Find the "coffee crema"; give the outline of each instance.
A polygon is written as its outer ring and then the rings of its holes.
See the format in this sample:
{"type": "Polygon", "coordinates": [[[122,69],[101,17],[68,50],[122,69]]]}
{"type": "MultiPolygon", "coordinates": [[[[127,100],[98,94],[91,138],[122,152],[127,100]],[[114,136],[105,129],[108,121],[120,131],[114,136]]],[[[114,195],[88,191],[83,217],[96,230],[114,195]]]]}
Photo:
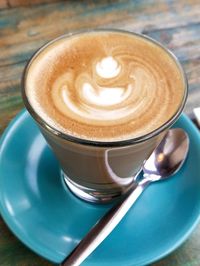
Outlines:
{"type": "Polygon", "coordinates": [[[29,66],[25,82],[26,94],[30,103],[34,109],[45,122],[63,133],[88,140],[101,141],[114,141],[125,140],[142,136],[155,130],[168,121],[177,112],[183,99],[185,87],[182,72],[171,55],[158,45],[149,40],[137,35],[112,31],[97,31],[62,37],[51,43],[39,52],[29,66]]]}

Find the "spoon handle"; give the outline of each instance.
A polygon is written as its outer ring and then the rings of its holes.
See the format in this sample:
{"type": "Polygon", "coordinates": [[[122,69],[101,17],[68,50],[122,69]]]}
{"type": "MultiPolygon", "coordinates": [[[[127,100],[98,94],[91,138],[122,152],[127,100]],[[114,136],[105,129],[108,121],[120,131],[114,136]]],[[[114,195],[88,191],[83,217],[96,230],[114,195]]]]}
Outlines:
{"type": "Polygon", "coordinates": [[[112,231],[122,219],[128,211],[138,198],[149,183],[149,180],[144,179],[136,184],[130,194],[129,194],[118,203],[111,208],[94,226],[69,255],[61,264],[63,266],[78,266],[96,249],[99,245],[112,231]]]}

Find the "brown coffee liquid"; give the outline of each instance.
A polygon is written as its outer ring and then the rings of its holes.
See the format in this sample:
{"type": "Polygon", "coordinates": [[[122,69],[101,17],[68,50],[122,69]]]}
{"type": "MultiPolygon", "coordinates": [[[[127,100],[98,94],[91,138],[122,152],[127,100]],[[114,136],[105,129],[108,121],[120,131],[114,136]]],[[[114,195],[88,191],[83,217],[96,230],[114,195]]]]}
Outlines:
{"type": "Polygon", "coordinates": [[[138,137],[148,133],[158,128],[170,119],[177,111],[183,99],[185,86],[182,73],[175,61],[163,48],[149,40],[139,36],[127,33],[107,31],[97,31],[67,36],[53,42],[39,52],[29,66],[25,82],[26,94],[31,105],[43,120],[51,126],[64,133],[77,137],[89,140],[104,141],[118,141],[138,137]]]}

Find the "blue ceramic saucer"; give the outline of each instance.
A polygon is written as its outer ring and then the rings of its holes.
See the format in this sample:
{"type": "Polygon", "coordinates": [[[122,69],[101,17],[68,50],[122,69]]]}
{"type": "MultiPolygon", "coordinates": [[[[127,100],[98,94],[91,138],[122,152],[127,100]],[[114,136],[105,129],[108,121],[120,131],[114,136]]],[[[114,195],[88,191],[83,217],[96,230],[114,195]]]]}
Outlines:
{"type": "MultiPolygon", "coordinates": [[[[38,254],[53,262],[58,263],[62,261],[95,223],[106,211],[110,206],[93,205],[82,201],[71,194],[64,186],[60,177],[58,163],[34,122],[27,112],[23,111],[11,123],[1,139],[0,150],[0,211],[3,218],[11,230],[21,241],[38,254]]],[[[153,184],[147,189],[113,232],[90,256],[82,265],[98,266],[145,265],[157,260],[168,254],[180,245],[187,238],[198,222],[200,217],[200,134],[187,117],[182,115],[174,127],[180,127],[188,132],[190,139],[190,148],[189,155],[182,169],[171,179],[153,184]]]]}

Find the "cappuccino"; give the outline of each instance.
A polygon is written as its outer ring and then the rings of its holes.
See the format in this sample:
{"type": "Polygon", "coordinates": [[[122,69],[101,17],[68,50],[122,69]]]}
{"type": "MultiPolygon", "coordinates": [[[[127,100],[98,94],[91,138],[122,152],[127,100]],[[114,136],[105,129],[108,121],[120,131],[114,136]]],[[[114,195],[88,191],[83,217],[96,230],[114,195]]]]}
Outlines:
{"type": "Polygon", "coordinates": [[[62,180],[74,194],[85,200],[93,202],[108,202],[132,189],[135,183],[134,179],[144,162],[162,139],[166,131],[179,117],[186,101],[187,91],[187,83],[182,69],[176,58],[168,51],[158,43],[144,36],[124,31],[110,30],[94,30],[94,31],[75,34],[61,37],[52,41],[39,50],[33,57],[27,66],[24,73],[22,91],[25,105],[37,123],[43,135],[55,154],[60,163],[62,180]]]}
{"type": "Polygon", "coordinates": [[[65,36],[54,41],[39,52],[29,66],[25,82],[26,94],[29,102],[37,114],[50,126],[65,134],[87,140],[104,142],[126,140],[140,137],[154,131],[170,120],[177,113],[184,96],[185,85],[182,73],[174,58],[159,45],[142,36],[129,34],[125,32],[105,31],[79,33],[71,36],[65,36]]]}

